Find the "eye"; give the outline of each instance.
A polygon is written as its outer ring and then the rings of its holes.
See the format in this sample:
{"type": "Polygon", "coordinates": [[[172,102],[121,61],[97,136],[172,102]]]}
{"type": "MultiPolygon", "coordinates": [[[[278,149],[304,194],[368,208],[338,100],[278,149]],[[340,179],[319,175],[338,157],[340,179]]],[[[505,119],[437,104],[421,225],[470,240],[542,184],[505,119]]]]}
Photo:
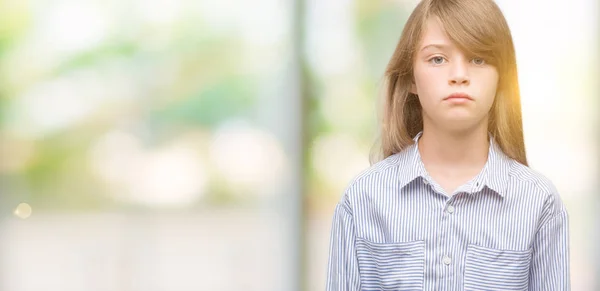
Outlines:
{"type": "Polygon", "coordinates": [[[430,59],[429,60],[430,63],[437,65],[443,64],[445,60],[445,58],[440,56],[436,56],[430,59]]]}
{"type": "Polygon", "coordinates": [[[476,65],[483,65],[485,64],[485,60],[481,58],[476,58],[472,59],[472,62],[476,65]]]}

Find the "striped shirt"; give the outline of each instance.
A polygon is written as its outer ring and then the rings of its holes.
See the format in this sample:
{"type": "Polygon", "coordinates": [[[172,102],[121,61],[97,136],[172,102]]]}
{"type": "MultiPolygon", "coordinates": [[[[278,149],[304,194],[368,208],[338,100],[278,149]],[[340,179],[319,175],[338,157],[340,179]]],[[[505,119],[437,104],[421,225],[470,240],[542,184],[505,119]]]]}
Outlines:
{"type": "Polygon", "coordinates": [[[335,209],[332,225],[326,291],[373,290],[544,290],[570,290],[568,214],[555,187],[548,179],[505,155],[491,137],[487,162],[479,174],[449,195],[427,173],[419,154],[417,141],[421,133],[414,138],[415,143],[404,150],[375,164],[356,177],[348,187],[335,209]]]}

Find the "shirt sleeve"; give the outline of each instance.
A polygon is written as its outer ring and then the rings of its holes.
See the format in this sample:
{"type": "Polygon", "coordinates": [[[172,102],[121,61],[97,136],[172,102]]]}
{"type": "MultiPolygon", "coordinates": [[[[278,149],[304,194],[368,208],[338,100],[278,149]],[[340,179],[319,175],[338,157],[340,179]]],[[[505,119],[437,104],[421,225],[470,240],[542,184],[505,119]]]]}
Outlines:
{"type": "Polygon", "coordinates": [[[330,243],[328,263],[327,282],[326,291],[360,291],[359,271],[355,245],[355,233],[353,217],[345,205],[339,203],[335,209],[332,225],[330,243]]]}
{"type": "Polygon", "coordinates": [[[537,234],[532,249],[532,261],[530,271],[529,291],[551,291],[555,290],[566,291],[570,291],[569,250],[569,240],[568,213],[564,209],[543,223],[537,234]]]}

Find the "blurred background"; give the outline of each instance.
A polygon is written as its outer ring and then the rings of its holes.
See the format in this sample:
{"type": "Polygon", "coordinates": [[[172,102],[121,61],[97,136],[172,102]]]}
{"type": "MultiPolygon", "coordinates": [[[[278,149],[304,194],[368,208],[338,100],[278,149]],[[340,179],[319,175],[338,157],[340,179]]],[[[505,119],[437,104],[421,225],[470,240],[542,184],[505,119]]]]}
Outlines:
{"type": "MultiPolygon", "coordinates": [[[[416,0],[219,0],[0,0],[0,291],[51,291],[324,290],[330,227],[334,207],[351,178],[369,166],[368,155],[376,136],[376,99],[381,94],[383,71],[416,0]]],[[[598,217],[598,98],[598,4],[596,0],[542,1],[497,0],[512,30],[518,57],[527,151],[531,167],[549,177],[556,184],[571,215],[572,290],[600,290],[600,258],[598,217]]]]}

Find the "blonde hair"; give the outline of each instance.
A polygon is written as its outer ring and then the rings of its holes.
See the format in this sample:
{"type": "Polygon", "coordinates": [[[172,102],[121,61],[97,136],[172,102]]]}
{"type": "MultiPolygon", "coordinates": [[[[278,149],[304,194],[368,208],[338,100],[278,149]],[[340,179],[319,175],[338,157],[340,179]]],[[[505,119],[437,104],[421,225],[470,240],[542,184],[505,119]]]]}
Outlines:
{"type": "Polygon", "coordinates": [[[515,51],[510,31],[502,12],[493,0],[423,0],[417,6],[408,19],[396,48],[386,69],[384,86],[385,90],[379,140],[380,144],[375,148],[379,151],[370,159],[373,163],[399,152],[414,143],[413,139],[423,128],[422,110],[418,97],[409,91],[413,80],[413,61],[427,21],[430,17],[436,17],[453,43],[467,55],[481,57],[498,70],[499,78],[495,99],[489,113],[488,130],[492,135],[500,148],[506,155],[527,166],[524,142],[520,98],[515,51]]]}

